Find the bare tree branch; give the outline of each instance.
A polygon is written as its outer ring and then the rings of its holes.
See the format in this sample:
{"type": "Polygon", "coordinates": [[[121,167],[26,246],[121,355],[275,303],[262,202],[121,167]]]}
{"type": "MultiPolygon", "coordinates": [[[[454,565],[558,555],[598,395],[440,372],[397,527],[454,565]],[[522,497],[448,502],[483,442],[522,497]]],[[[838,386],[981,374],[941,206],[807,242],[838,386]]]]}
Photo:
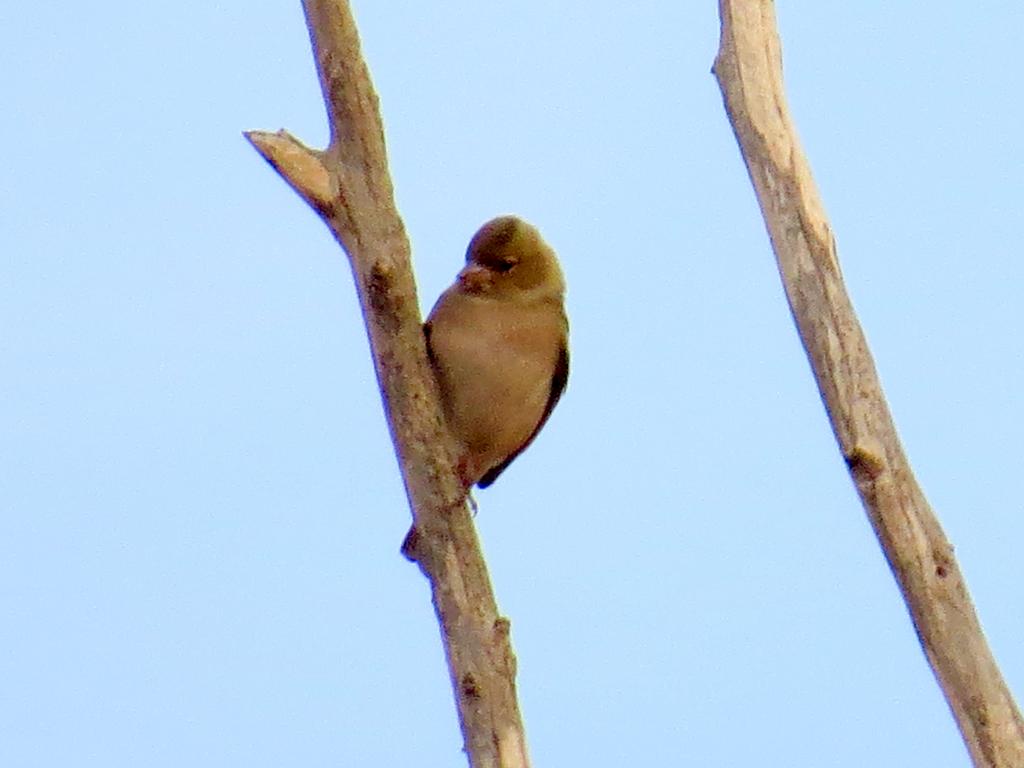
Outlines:
{"type": "Polygon", "coordinates": [[[357,28],[346,0],[304,0],[303,4],[330,124],[330,144],[323,153],[306,147],[288,133],[248,132],[246,136],[257,150],[320,215],[349,256],[369,338],[372,355],[415,526],[403,550],[428,576],[444,643],[467,755],[473,768],[526,768],[528,761],[525,738],[515,692],[515,661],[509,641],[509,623],[498,614],[488,575],[462,489],[454,470],[455,447],[441,416],[439,397],[427,357],[411,264],[409,243],[394,200],[377,97],[361,54],[357,28]]]}
{"type": "Polygon", "coordinates": [[[790,305],[836,437],[865,508],[907,604],[919,638],[956,719],[975,765],[1006,768],[1024,766],[1024,723],[989,649],[950,544],[916,481],[901,446],[865,338],[844,287],[831,230],[788,111],[783,88],[781,49],[771,0],[720,0],[721,38],[714,69],[728,113],[764,217],[790,305]]]}

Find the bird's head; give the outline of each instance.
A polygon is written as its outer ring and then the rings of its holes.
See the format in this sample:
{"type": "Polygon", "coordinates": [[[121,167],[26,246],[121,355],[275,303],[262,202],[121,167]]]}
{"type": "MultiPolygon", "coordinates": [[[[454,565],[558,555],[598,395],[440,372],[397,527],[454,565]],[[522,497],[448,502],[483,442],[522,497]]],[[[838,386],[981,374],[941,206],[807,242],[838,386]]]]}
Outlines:
{"type": "Polygon", "coordinates": [[[457,278],[464,288],[471,292],[501,298],[512,295],[533,294],[538,298],[560,299],[564,291],[564,280],[556,257],[552,249],[544,242],[536,228],[514,216],[500,216],[484,224],[471,239],[466,254],[466,265],[457,278]]]}

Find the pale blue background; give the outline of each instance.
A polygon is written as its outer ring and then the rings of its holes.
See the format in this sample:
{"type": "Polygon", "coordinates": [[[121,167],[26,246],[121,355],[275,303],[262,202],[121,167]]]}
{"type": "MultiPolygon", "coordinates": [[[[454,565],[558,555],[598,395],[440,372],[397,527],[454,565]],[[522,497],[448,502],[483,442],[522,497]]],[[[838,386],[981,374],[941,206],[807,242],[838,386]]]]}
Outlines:
{"type": "MultiPolygon", "coordinates": [[[[461,744],[426,582],[397,552],[409,521],[346,262],[321,222],[242,140],[241,130],[286,128],[318,147],[327,130],[299,2],[231,2],[6,4],[0,12],[0,147],[0,766],[37,766],[464,766],[461,744]]],[[[479,527],[502,610],[511,618],[531,753],[537,766],[966,766],[969,762],[841,462],[789,316],[756,204],[709,70],[719,41],[716,2],[356,2],[355,9],[382,105],[398,200],[411,237],[424,310],[456,273],[469,235],[489,216],[514,211],[534,221],[560,253],[570,288],[573,366],[568,392],[542,436],[492,490],[480,493],[479,527]]],[[[843,268],[915,469],[954,543],[996,654],[1012,688],[1024,693],[1020,477],[1021,359],[1022,6],[1019,2],[819,3],[779,1],[790,102],[836,232],[843,268]]]]}

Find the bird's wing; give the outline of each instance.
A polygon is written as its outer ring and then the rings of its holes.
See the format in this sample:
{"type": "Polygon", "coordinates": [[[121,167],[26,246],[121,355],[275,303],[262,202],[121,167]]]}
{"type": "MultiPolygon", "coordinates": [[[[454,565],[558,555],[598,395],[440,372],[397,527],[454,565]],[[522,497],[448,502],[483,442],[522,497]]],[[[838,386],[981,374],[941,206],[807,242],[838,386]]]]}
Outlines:
{"type": "Polygon", "coordinates": [[[423,331],[426,343],[428,358],[432,365],[436,365],[435,355],[431,343],[431,337],[432,327],[430,317],[423,323],[423,331]]]}
{"type": "Polygon", "coordinates": [[[479,488],[486,488],[491,485],[504,470],[530,445],[546,422],[564,392],[567,382],[569,370],[569,353],[566,339],[562,342],[551,382],[550,394],[544,410],[534,430],[526,440],[501,463],[490,470],[477,482],[479,488]]]}

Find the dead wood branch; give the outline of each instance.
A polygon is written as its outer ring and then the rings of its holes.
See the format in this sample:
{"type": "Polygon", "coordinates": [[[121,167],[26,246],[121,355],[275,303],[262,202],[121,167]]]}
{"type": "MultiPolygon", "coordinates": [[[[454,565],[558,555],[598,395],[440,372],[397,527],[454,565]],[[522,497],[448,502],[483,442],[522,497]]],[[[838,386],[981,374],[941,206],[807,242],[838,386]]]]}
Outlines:
{"type": "Polygon", "coordinates": [[[453,441],[443,422],[436,385],[428,363],[411,264],[409,243],[394,201],[378,102],[361,50],[354,20],[346,0],[304,0],[303,4],[330,124],[330,144],[324,152],[310,149],[286,132],[247,132],[250,142],[293,188],[321,216],[349,257],[366,325],[375,368],[417,533],[409,538],[405,554],[417,561],[430,582],[435,609],[440,623],[467,754],[473,768],[525,768],[528,764],[526,743],[515,692],[515,663],[509,640],[508,621],[499,616],[477,536],[455,473],[453,441]]]}
{"type": "Polygon", "coordinates": [[[989,649],[952,549],[913,474],[900,442],[880,385],[870,351],[843,284],[833,236],[788,111],[783,88],[781,51],[772,0],[720,0],[721,40],[713,70],[761,208],[795,322],[813,370],[839,446],[871,522],[907,604],[919,638],[954,715],[976,766],[1018,768],[1024,764],[1024,723],[989,649]]]}

